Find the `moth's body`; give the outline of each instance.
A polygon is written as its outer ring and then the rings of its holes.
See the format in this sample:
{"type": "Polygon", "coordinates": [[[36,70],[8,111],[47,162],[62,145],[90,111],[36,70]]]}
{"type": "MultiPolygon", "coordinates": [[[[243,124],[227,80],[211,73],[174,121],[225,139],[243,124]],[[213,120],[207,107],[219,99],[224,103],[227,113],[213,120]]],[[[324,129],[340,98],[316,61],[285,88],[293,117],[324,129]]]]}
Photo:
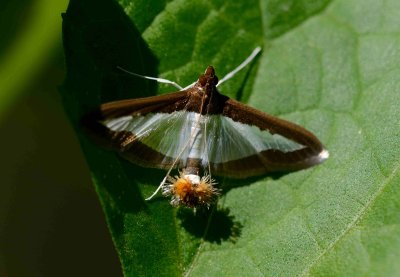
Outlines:
{"type": "Polygon", "coordinates": [[[135,163],[143,166],[161,168],[169,170],[166,177],[160,185],[164,193],[173,196],[173,204],[182,204],[192,207],[200,205],[208,205],[217,193],[213,186],[215,183],[211,178],[210,174],[241,178],[263,174],[270,172],[299,170],[320,163],[328,157],[328,153],[320,142],[312,133],[293,123],[269,115],[231,99],[219,93],[217,89],[218,79],[215,75],[214,68],[209,66],[192,87],[172,94],[107,103],[100,106],[99,110],[84,118],[85,126],[98,138],[119,152],[122,156],[135,163]],[[175,168],[181,171],[179,176],[169,177],[169,173],[175,168]]]}

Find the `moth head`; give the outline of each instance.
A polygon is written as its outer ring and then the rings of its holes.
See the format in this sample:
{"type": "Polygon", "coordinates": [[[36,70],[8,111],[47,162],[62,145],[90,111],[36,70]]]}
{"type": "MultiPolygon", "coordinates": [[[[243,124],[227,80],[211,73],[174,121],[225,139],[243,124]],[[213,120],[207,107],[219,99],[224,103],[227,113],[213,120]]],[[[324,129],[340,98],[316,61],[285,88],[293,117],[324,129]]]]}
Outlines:
{"type": "Polygon", "coordinates": [[[215,71],[213,67],[214,66],[208,66],[205,71],[204,75],[207,76],[215,76],[215,71]]]}
{"type": "Polygon", "coordinates": [[[171,203],[174,206],[183,206],[191,208],[195,208],[200,206],[204,206],[208,207],[215,202],[219,194],[219,190],[214,187],[215,181],[211,179],[210,175],[205,175],[201,179],[199,175],[191,174],[184,174],[182,171],[179,176],[171,177],[173,176],[168,176],[166,185],[163,188],[163,196],[172,196],[171,203]]]}
{"type": "Polygon", "coordinates": [[[213,87],[217,85],[218,83],[218,78],[215,74],[215,71],[213,67],[212,66],[208,66],[204,74],[200,75],[198,82],[200,86],[206,88],[210,86],[213,87]]]}

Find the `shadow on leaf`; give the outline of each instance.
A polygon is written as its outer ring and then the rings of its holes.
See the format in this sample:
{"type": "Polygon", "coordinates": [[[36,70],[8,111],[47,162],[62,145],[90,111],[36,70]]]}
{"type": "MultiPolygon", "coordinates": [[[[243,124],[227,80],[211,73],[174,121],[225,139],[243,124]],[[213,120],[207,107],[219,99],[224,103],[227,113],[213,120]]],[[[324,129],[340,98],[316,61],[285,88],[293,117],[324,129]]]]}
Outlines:
{"type": "Polygon", "coordinates": [[[158,61],[142,38],[140,33],[116,1],[71,0],[66,13],[63,16],[63,40],[66,59],[67,75],[62,89],[65,107],[69,107],[68,112],[76,127],[80,117],[100,104],[110,101],[121,99],[141,97],[155,95],[157,83],[138,78],[133,78],[117,69],[118,66],[139,74],[157,76],[157,69],[158,61]],[[76,108],[71,110],[71,106],[76,108]]]}
{"type": "Polygon", "coordinates": [[[112,0],[71,0],[67,10],[63,17],[63,40],[66,60],[67,74],[63,85],[60,89],[65,109],[78,135],[95,182],[95,187],[104,210],[111,233],[123,267],[124,274],[128,275],[133,272],[137,275],[156,275],[158,266],[166,268],[172,272],[179,272],[179,266],[168,252],[176,246],[175,228],[170,223],[175,213],[167,201],[157,201],[149,205],[144,201],[141,190],[143,184],[148,184],[158,177],[153,170],[140,168],[122,161],[112,152],[104,150],[90,142],[78,125],[83,115],[105,102],[122,99],[150,96],[156,93],[157,83],[130,76],[118,70],[117,66],[139,74],[157,76],[158,61],[149,49],[138,30],[117,2],[112,0]],[[150,176],[150,181],[140,182],[150,176]],[[158,226],[164,226],[161,230],[158,226]]]}
{"type": "Polygon", "coordinates": [[[195,214],[192,209],[183,208],[179,209],[177,215],[181,222],[182,227],[188,232],[198,238],[202,238],[207,241],[219,244],[223,241],[230,241],[234,243],[240,236],[243,225],[239,222],[234,220],[234,216],[228,214],[231,212],[228,208],[221,209],[215,208],[209,210],[205,209],[198,209],[195,214]]]}

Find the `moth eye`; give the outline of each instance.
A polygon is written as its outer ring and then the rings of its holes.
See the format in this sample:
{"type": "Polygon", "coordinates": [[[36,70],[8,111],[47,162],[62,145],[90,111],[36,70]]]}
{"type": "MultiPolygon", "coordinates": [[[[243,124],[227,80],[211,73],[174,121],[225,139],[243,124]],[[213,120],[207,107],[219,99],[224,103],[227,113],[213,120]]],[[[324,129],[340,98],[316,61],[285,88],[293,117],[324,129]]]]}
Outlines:
{"type": "Polygon", "coordinates": [[[219,80],[218,81],[218,77],[216,76],[214,76],[213,81],[213,85],[217,85],[219,80]]]}

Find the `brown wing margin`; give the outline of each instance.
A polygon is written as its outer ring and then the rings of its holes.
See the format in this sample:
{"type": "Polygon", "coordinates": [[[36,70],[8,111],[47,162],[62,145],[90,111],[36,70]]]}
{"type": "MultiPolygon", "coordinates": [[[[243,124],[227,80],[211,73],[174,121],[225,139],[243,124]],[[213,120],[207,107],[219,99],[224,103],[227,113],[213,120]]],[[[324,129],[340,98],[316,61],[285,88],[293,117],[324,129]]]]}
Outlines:
{"type": "Polygon", "coordinates": [[[116,101],[103,104],[97,109],[85,115],[81,121],[81,125],[84,131],[91,139],[91,140],[105,148],[116,151],[123,157],[136,164],[147,167],[160,168],[168,168],[172,165],[173,161],[172,157],[167,157],[143,144],[135,139],[135,135],[129,132],[116,132],[109,129],[101,123],[102,120],[132,115],[144,115],[153,112],[163,112],[170,113],[180,108],[187,100],[187,90],[177,92],[158,96],[116,101]]]}
{"type": "Polygon", "coordinates": [[[223,115],[228,117],[235,121],[246,124],[256,126],[262,130],[266,130],[273,134],[278,134],[305,146],[304,148],[290,152],[284,152],[277,150],[266,150],[254,155],[240,159],[216,164],[210,164],[215,174],[225,176],[236,178],[243,178],[273,172],[281,172],[298,170],[310,167],[319,163],[327,158],[320,154],[325,150],[323,145],[313,134],[302,127],[295,124],[264,113],[234,100],[230,99],[225,102],[223,110],[223,115]]]}
{"type": "Polygon", "coordinates": [[[121,100],[112,102],[105,103],[100,106],[97,112],[100,112],[101,116],[100,119],[113,118],[130,115],[139,114],[143,115],[152,112],[171,112],[177,110],[178,105],[187,100],[188,90],[181,91],[158,96],[154,96],[142,98],[121,100]]]}

